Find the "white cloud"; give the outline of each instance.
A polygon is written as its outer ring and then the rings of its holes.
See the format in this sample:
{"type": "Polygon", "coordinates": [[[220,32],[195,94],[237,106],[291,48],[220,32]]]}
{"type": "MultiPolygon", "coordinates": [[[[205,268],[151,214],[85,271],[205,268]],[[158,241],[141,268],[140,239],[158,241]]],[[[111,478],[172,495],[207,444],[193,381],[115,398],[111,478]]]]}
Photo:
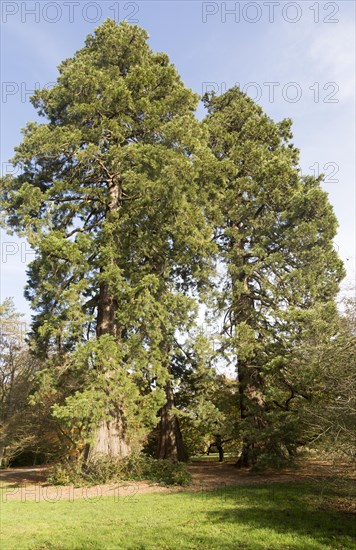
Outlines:
{"type": "Polygon", "coordinates": [[[312,39],[309,51],[309,56],[319,74],[325,74],[325,80],[336,82],[339,86],[340,90],[340,98],[344,100],[350,100],[354,98],[355,82],[355,31],[352,21],[347,21],[343,23],[340,22],[330,27],[325,25],[319,29],[312,39]]]}

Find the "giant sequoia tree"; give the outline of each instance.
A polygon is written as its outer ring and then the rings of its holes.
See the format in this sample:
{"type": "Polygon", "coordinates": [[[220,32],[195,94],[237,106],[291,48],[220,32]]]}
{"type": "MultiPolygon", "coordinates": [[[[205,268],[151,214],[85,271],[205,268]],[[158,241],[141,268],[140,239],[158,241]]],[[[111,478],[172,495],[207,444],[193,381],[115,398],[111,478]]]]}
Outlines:
{"type": "Polygon", "coordinates": [[[298,170],[298,152],[290,141],[292,136],[290,119],[275,123],[265,115],[260,107],[235,87],[220,97],[206,96],[204,100],[209,112],[205,121],[210,133],[210,144],[219,164],[215,181],[215,194],[218,203],[212,211],[215,217],[216,237],[226,271],[223,288],[219,298],[219,309],[224,315],[225,345],[235,354],[240,398],[240,409],[243,422],[243,449],[238,465],[248,466],[257,462],[263,454],[279,455],[291,446],[291,432],[287,415],[278,423],[278,406],[274,391],[286,394],[283,404],[299,397],[297,386],[293,387],[283,369],[289,353],[298,345],[298,333],[303,321],[317,305],[323,304],[329,308],[338,290],[338,283],[343,275],[342,264],[333,247],[337,223],[326,194],[320,187],[321,179],[301,176],[298,170]],[[267,389],[266,378],[273,373],[276,387],[267,389]]]}
{"type": "MultiPolygon", "coordinates": [[[[194,368],[177,375],[177,357],[182,351],[176,336],[186,333],[196,314],[196,293],[207,289],[213,256],[217,253],[222,282],[217,288],[217,306],[225,321],[222,352],[234,353],[239,389],[228,394],[240,406],[241,422],[233,418],[231,430],[218,420],[230,439],[240,425],[243,448],[239,465],[254,464],[267,454],[293,453],[298,439],[295,410],[300,399],[309,399],[289,358],[303,341],[302,334],[315,311],[331,312],[343,269],[331,243],[338,225],[319,179],[299,175],[298,152],[291,143],[290,120],[273,123],[254,102],[236,88],[219,97],[211,95],[204,98],[208,113],[203,123],[195,118],[198,97],[185,87],[167,56],[149,49],[146,32],[138,27],[107,21],[88,37],[84,47],[60,65],[55,87],[37,91],[31,101],[44,121],[28,124],[13,160],[21,175],[2,178],[1,203],[3,219],[10,229],[26,236],[37,255],[29,267],[26,294],[33,308],[32,348],[45,362],[32,399],[52,404],[52,413],[72,442],[85,442],[88,459],[101,453],[123,457],[143,441],[148,429],[159,424],[158,455],[162,458],[186,458],[175,408],[173,376],[194,385],[194,368]]],[[[204,383],[194,390],[200,420],[212,392],[202,399],[204,383]]],[[[218,418],[221,407],[213,406],[218,418]]]]}
{"type": "Polygon", "coordinates": [[[61,64],[56,86],[36,92],[32,102],[46,123],[29,123],[12,162],[22,171],[20,176],[3,180],[2,202],[8,224],[16,231],[24,233],[36,252],[36,258],[29,266],[26,294],[34,310],[33,337],[37,351],[47,358],[50,368],[48,379],[59,396],[55,414],[79,433],[86,429],[91,441],[90,454],[103,453],[124,456],[130,452],[132,436],[155,421],[158,408],[164,404],[169,387],[170,343],[175,330],[188,321],[192,308],[191,299],[183,295],[195,287],[197,273],[200,281],[205,268],[210,234],[201,208],[202,196],[197,183],[206,151],[204,132],[193,114],[199,98],[185,87],[165,54],[152,52],[148,46],[146,32],[138,27],[107,21],[87,38],[85,47],[61,64]]]}

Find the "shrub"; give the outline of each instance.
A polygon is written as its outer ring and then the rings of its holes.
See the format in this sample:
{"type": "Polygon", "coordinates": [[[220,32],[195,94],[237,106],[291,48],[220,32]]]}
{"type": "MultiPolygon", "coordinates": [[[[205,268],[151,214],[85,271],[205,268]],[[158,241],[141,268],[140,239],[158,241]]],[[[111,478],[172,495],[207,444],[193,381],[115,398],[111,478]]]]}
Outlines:
{"type": "Polygon", "coordinates": [[[191,482],[191,476],[187,469],[185,464],[181,462],[172,462],[168,460],[148,458],[144,458],[143,473],[143,478],[152,480],[163,484],[172,485],[189,485],[191,482]]]}
{"type": "Polygon", "coordinates": [[[85,484],[84,481],[82,468],[82,464],[78,461],[79,462],[64,463],[60,463],[55,465],[50,473],[47,477],[48,484],[56,485],[69,485],[80,486],[85,484]]]}
{"type": "Polygon", "coordinates": [[[133,454],[121,460],[114,457],[101,456],[86,464],[80,461],[62,463],[55,465],[47,479],[48,482],[55,485],[73,485],[77,486],[101,484],[123,480],[148,480],[167,485],[189,485],[191,482],[191,476],[184,463],[151,458],[141,454],[133,454]]]}

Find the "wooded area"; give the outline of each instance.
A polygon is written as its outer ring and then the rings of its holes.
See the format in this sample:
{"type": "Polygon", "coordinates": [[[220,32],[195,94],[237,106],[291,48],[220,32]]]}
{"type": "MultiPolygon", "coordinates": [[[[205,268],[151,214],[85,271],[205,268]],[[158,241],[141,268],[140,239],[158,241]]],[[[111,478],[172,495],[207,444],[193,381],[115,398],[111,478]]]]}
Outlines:
{"type": "Polygon", "coordinates": [[[200,98],[186,87],[166,54],[151,51],[146,32],[138,27],[108,20],[87,38],[85,46],[60,65],[57,85],[37,91],[31,101],[44,122],[29,122],[12,161],[20,175],[2,177],[0,199],[3,226],[26,238],[37,254],[29,266],[26,294],[35,315],[27,342],[19,335],[20,317],[8,298],[0,308],[1,465],[57,462],[71,455],[87,464],[103,456],[122,458],[144,452],[144,456],[183,461],[214,446],[238,455],[237,467],[263,467],[290,464],[304,448],[353,460],[355,444],[356,347],[355,302],[349,301],[339,310],[336,301],[344,270],[333,244],[338,224],[320,178],[300,175],[298,150],[292,142],[291,119],[273,122],[256,103],[236,87],[219,96],[212,93],[204,95],[205,117],[199,121],[195,112],[200,98]],[[204,329],[203,316],[216,329],[213,337],[204,329]],[[232,365],[237,376],[227,375],[232,365]]]}

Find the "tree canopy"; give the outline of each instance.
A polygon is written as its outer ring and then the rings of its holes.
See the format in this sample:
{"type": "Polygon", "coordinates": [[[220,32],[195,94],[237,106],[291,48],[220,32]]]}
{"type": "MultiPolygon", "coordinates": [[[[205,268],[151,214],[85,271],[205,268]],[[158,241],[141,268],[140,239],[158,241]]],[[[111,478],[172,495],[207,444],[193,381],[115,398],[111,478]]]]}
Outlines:
{"type": "Polygon", "coordinates": [[[292,144],[291,121],[274,122],[245,94],[235,87],[219,97],[209,93],[203,98],[207,116],[201,121],[195,116],[199,97],[186,87],[166,54],[151,51],[147,33],[139,27],[108,20],[86,38],[85,46],[59,66],[59,74],[54,88],[37,90],[30,101],[44,120],[27,124],[12,163],[20,169],[19,175],[2,177],[1,199],[2,220],[10,230],[26,236],[37,255],[28,268],[28,282],[25,293],[34,311],[30,342],[32,351],[42,362],[32,399],[40,403],[51,394],[51,414],[73,444],[82,446],[86,461],[100,454],[125,456],[145,445],[149,432],[156,429],[156,452],[160,458],[187,459],[186,438],[189,449],[195,448],[192,437],[206,443],[212,436],[241,442],[240,466],[262,463],[270,456],[282,458],[293,455],[303,439],[296,412],[309,400],[305,361],[298,354],[305,342],[306,327],[315,326],[312,321],[336,316],[335,299],[344,268],[332,245],[338,223],[322,186],[322,177],[301,176],[297,148],[292,144]],[[213,349],[197,329],[200,304],[224,322],[217,349],[213,349]],[[236,383],[215,373],[214,363],[232,355],[237,375],[236,383]]]}

